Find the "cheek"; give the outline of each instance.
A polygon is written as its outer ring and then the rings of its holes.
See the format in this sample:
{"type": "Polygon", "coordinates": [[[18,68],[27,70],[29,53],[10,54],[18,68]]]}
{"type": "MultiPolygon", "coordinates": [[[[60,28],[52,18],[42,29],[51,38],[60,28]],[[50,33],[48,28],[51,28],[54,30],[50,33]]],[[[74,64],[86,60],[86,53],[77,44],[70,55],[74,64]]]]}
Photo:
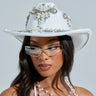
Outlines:
{"type": "Polygon", "coordinates": [[[38,59],[33,57],[31,57],[32,62],[35,69],[38,70],[38,59]]]}
{"type": "Polygon", "coordinates": [[[54,57],[54,61],[55,63],[58,62],[63,62],[63,53],[62,53],[58,54],[58,55],[54,57]]]}
{"type": "Polygon", "coordinates": [[[62,67],[64,59],[63,61],[63,59],[64,55],[63,57],[63,53],[59,54],[58,55],[54,57],[53,63],[54,67],[58,69],[58,70],[62,67]]]}
{"type": "Polygon", "coordinates": [[[33,65],[36,65],[37,61],[37,58],[31,57],[31,59],[33,63],[33,65]]]}

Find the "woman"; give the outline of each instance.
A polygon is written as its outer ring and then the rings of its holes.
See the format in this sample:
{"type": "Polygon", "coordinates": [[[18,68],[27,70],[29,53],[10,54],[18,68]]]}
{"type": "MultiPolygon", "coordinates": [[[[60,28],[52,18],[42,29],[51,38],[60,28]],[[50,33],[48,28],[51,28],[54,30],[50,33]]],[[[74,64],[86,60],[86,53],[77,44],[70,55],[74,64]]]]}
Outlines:
{"type": "Polygon", "coordinates": [[[84,47],[86,44],[90,36],[90,29],[84,29],[72,30],[72,26],[70,18],[63,12],[56,8],[54,4],[52,3],[41,3],[32,9],[27,18],[26,26],[26,30],[19,31],[15,31],[13,32],[9,30],[5,30],[8,32],[12,34],[19,40],[23,42],[19,57],[20,72],[13,82],[12,81],[11,87],[2,93],[1,96],[93,96],[91,92],[90,92],[86,89],[74,86],[71,82],[70,77],[70,73],[72,68],[74,56],[74,51],[76,51],[84,47]]]}

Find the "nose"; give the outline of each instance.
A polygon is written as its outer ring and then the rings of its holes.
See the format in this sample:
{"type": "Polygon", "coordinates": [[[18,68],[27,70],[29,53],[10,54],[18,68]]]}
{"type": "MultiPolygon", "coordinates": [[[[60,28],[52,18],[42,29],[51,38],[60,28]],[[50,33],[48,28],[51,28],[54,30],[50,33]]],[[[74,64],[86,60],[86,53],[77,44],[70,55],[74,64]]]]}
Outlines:
{"type": "Polygon", "coordinates": [[[42,51],[39,57],[41,61],[42,60],[48,60],[49,56],[43,51],[42,51]]]}

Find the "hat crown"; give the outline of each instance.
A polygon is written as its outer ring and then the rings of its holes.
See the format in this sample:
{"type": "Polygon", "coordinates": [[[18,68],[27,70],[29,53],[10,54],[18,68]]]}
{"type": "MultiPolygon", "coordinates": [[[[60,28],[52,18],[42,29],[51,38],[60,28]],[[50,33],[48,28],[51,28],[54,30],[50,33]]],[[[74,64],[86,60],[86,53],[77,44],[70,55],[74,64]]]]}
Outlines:
{"type": "Polygon", "coordinates": [[[56,7],[54,3],[39,3],[37,6],[33,7],[32,11],[28,13],[30,14],[27,16],[26,26],[26,30],[33,30],[37,29],[37,30],[39,29],[46,30],[44,31],[49,30],[51,31],[54,30],[52,31],[56,30],[54,31],[59,30],[66,30],[64,31],[72,29],[71,18],[70,20],[69,16],[65,15],[67,14],[61,11],[57,8],[56,7]]]}

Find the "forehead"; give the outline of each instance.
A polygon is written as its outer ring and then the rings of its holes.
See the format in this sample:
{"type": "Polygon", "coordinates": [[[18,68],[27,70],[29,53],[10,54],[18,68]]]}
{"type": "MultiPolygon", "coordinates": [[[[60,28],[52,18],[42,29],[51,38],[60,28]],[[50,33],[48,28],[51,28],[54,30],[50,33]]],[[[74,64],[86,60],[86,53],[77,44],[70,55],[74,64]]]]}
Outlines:
{"type": "Polygon", "coordinates": [[[30,43],[33,43],[42,44],[40,45],[49,43],[53,42],[58,41],[58,37],[30,37],[30,43]]]}

